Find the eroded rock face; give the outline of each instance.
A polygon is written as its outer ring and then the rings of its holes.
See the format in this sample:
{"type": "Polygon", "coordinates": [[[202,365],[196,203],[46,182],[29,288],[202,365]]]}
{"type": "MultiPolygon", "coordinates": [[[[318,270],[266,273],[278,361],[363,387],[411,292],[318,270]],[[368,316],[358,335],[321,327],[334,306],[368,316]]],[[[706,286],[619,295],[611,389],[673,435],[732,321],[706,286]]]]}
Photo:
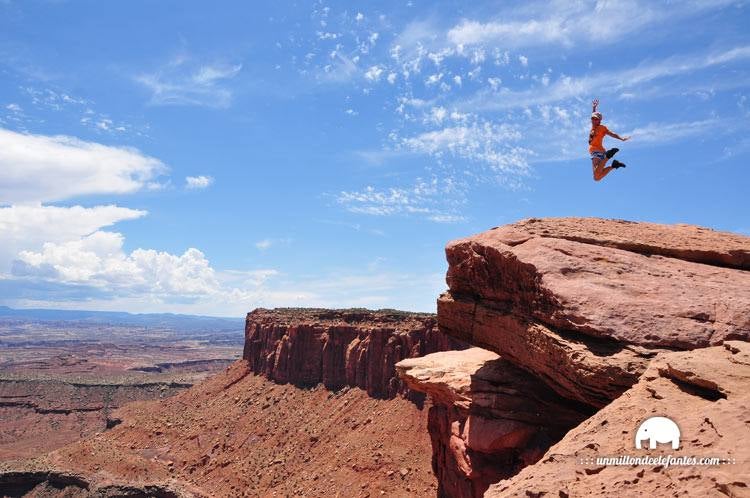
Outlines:
{"type": "Polygon", "coordinates": [[[731,341],[720,346],[685,352],[664,353],[655,358],[634,387],[570,432],[546,453],[540,462],[525,469],[511,479],[492,485],[485,497],[535,496],[729,496],[749,496],[750,470],[750,422],[747,417],[750,404],[750,343],[731,341]],[[656,449],[636,449],[634,439],[639,423],[652,416],[666,416],[675,421],[681,431],[680,446],[675,450],[668,444],[658,444],[656,449]],[[725,463],[705,466],[607,465],[596,458],[625,456],[718,457],[725,463]]]}
{"type": "Polygon", "coordinates": [[[708,347],[730,339],[750,340],[750,272],[746,271],[750,252],[750,238],[684,225],[670,226],[595,219],[531,219],[449,243],[446,250],[449,267],[447,278],[449,290],[438,299],[439,330],[473,344],[493,350],[548,382],[560,395],[597,407],[602,407],[635,383],[652,357],[660,351],[708,347]]]}
{"type": "Polygon", "coordinates": [[[533,237],[539,237],[561,239],[607,247],[617,248],[645,255],[658,255],[705,264],[746,270],[750,269],[750,250],[747,237],[729,232],[722,232],[703,227],[684,224],[669,225],[621,220],[611,220],[595,218],[546,218],[526,220],[513,224],[495,228],[508,245],[517,245],[533,237]]]}
{"type": "Polygon", "coordinates": [[[438,479],[440,496],[460,498],[481,497],[491,483],[514,475],[522,468],[537,461],[547,448],[590,414],[586,409],[564,399],[538,379],[501,358],[495,353],[477,347],[461,351],[440,352],[417,358],[403,360],[395,366],[399,374],[409,388],[429,394],[433,402],[429,414],[428,429],[431,435],[433,451],[433,469],[438,479]]]}
{"type": "Polygon", "coordinates": [[[190,383],[149,381],[145,379],[139,382],[134,380],[107,382],[107,378],[99,382],[88,379],[71,380],[41,379],[36,380],[5,378],[0,378],[0,460],[38,456],[81,438],[90,436],[118,422],[111,414],[118,407],[135,400],[158,399],[170,396],[189,387],[190,383]]]}
{"type": "Polygon", "coordinates": [[[278,382],[306,386],[312,386],[320,383],[333,390],[346,386],[363,388],[371,396],[390,399],[405,390],[395,373],[394,364],[405,358],[420,356],[433,352],[464,347],[461,342],[438,331],[435,315],[392,311],[297,309],[257,309],[247,315],[244,356],[252,370],[278,382]]]}
{"type": "Polygon", "coordinates": [[[684,225],[671,226],[598,219],[531,219],[452,242],[446,248],[449,290],[438,299],[438,320],[440,331],[498,354],[476,350],[436,354],[396,365],[410,388],[428,393],[436,406],[429,412],[434,466],[444,496],[480,496],[492,479],[506,479],[490,488],[486,496],[669,495],[690,489],[690,481],[700,481],[699,496],[740,495],[747,490],[747,467],[736,480],[722,470],[705,480],[700,468],[677,471],[665,480],[661,474],[665,469],[588,466],[575,461],[635,447],[633,440],[638,423],[652,415],[673,416],[684,432],[694,435],[688,448],[707,456],[706,448],[721,448],[731,457],[739,452],[734,433],[747,440],[748,422],[739,413],[749,405],[740,390],[748,365],[743,352],[750,335],[750,238],[684,225]],[[489,390],[476,380],[493,371],[489,390]],[[540,453],[573,429],[537,463],[540,453]],[[716,379],[731,373],[738,368],[736,378],[722,382],[716,379]],[[723,425],[722,437],[708,430],[723,425]],[[716,424],[708,411],[712,408],[718,411],[716,424]],[[713,373],[708,370],[711,363],[722,363],[713,373]],[[607,407],[584,422],[580,422],[601,407],[607,407]]]}

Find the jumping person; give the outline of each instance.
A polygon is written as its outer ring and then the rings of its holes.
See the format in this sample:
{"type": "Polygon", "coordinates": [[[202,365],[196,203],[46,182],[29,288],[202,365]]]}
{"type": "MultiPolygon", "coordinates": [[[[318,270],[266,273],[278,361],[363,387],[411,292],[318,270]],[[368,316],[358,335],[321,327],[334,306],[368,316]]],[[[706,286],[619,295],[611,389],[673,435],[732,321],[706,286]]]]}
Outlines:
{"type": "Polygon", "coordinates": [[[599,101],[596,99],[592,101],[591,129],[589,137],[589,151],[591,156],[594,180],[599,181],[605,177],[608,173],[615,169],[626,167],[626,165],[616,160],[612,161],[612,166],[606,167],[607,162],[619,151],[618,147],[607,150],[603,147],[603,139],[606,134],[622,141],[630,140],[630,136],[621,137],[615,133],[611,132],[607,127],[601,124],[602,114],[597,111],[599,101]]]}

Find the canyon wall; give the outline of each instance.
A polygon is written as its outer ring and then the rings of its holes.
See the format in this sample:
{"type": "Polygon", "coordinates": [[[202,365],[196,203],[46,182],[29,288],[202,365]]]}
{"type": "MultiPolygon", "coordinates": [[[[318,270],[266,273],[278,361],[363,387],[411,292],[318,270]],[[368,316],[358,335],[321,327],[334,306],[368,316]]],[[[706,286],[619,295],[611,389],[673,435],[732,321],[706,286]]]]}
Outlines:
{"type": "MultiPolygon", "coordinates": [[[[491,480],[509,479],[522,468],[536,462],[555,443],[587,417],[618,399],[642,378],[652,361],[680,350],[689,351],[750,339],[750,238],[687,225],[662,225],[614,220],[564,218],[527,220],[448,243],[446,250],[448,291],[438,298],[438,328],[448,335],[494,352],[498,357],[483,357],[474,350],[429,356],[399,363],[397,369],[410,388],[430,394],[436,406],[430,410],[430,429],[433,440],[433,466],[438,477],[441,497],[482,497],[491,480]],[[485,444],[493,440],[513,441],[499,448],[485,444]],[[529,419],[524,413],[543,413],[543,419],[529,419]],[[471,435],[476,424],[482,427],[480,439],[471,435]],[[524,411],[512,408],[519,402],[528,406],[524,411]],[[495,379],[487,389],[487,375],[495,379]]],[[[547,487],[536,495],[573,496],[572,490],[593,490],[575,483],[599,470],[581,465],[577,472],[552,477],[557,459],[549,453],[544,457],[547,487]]],[[[497,496],[522,495],[524,484],[494,487],[497,496]]],[[[627,425],[606,429],[630,434],[638,421],[636,415],[627,425]]],[[[732,368],[749,369],[750,365],[737,361],[732,368]]],[[[674,406],[672,413],[679,420],[682,407],[674,406]]],[[[533,476],[534,464],[523,472],[533,476]]],[[[746,424],[742,435],[750,437],[746,424]]]]}
{"type": "Polygon", "coordinates": [[[404,385],[395,373],[394,364],[403,359],[421,356],[429,353],[465,347],[462,342],[439,331],[435,314],[410,313],[391,310],[370,311],[365,310],[283,309],[256,309],[247,315],[245,346],[243,356],[253,371],[277,382],[309,387],[321,383],[330,390],[338,390],[345,386],[358,387],[377,398],[392,398],[398,394],[408,394],[404,385]]]}

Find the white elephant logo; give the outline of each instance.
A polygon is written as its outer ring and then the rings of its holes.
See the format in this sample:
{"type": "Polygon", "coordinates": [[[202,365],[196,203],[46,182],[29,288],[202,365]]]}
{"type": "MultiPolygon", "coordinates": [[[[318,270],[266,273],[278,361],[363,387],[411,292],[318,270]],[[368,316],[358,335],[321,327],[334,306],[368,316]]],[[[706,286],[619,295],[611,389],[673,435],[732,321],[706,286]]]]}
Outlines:
{"type": "Polygon", "coordinates": [[[635,445],[636,449],[642,449],[642,440],[649,439],[649,449],[655,449],[658,443],[671,443],[673,449],[678,449],[680,442],[680,431],[675,422],[668,418],[659,416],[655,416],[647,419],[640,424],[635,436],[635,445]]]}

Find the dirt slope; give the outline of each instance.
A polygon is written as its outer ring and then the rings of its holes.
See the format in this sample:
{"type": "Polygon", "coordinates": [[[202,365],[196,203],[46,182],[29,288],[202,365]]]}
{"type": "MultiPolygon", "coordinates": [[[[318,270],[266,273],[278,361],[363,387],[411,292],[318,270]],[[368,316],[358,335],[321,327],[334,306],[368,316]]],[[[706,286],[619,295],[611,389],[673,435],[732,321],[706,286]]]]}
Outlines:
{"type": "Polygon", "coordinates": [[[108,486],[123,484],[144,489],[151,484],[175,490],[181,496],[436,496],[436,483],[430,467],[430,442],[426,427],[427,411],[402,398],[387,400],[374,399],[358,388],[347,388],[333,393],[320,386],[307,390],[289,385],[278,385],[250,372],[246,361],[239,361],[226,371],[199,385],[161,402],[135,402],[114,413],[123,422],[111,430],[54,452],[43,459],[26,463],[28,470],[39,468],[85,477],[89,490],[84,497],[108,486]]]}

